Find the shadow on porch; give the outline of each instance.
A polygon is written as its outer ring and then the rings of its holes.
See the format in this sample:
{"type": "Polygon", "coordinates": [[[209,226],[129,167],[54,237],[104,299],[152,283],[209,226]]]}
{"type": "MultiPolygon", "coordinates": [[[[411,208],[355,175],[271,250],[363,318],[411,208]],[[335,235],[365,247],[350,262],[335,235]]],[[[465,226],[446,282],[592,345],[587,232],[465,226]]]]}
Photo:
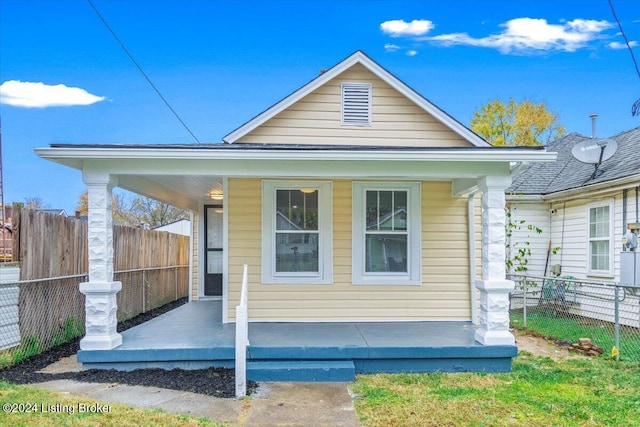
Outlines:
{"type": "MultiPolygon", "coordinates": [[[[468,322],[391,322],[277,323],[249,323],[249,341],[247,360],[247,378],[258,381],[351,381],[358,373],[434,372],[504,372],[511,370],[511,358],[517,356],[516,346],[484,346],[474,341],[475,326],[468,322]]],[[[123,344],[115,349],[80,351],[77,356],[84,368],[131,370],[141,368],[166,368],[199,369],[212,366],[234,367],[235,324],[221,324],[221,301],[198,301],[186,304],[136,327],[122,332],[123,344]]]]}

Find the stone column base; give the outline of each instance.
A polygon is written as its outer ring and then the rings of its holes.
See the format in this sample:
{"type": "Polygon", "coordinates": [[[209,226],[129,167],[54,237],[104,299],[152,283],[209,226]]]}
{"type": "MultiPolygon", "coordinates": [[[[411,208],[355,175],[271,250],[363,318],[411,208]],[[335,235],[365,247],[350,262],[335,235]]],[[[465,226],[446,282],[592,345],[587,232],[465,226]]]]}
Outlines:
{"type": "Polygon", "coordinates": [[[80,350],[108,350],[116,348],[122,344],[122,336],[116,332],[115,334],[111,334],[104,336],[88,336],[83,337],[80,341],[80,350]]]}
{"type": "Polygon", "coordinates": [[[86,316],[85,323],[85,336],[80,342],[80,346],[81,350],[107,350],[112,349],[122,344],[122,337],[117,331],[117,309],[116,294],[122,287],[121,282],[85,282],[80,284],[80,291],[86,296],[85,305],[86,316]]]}
{"type": "Polygon", "coordinates": [[[509,280],[478,280],[475,287],[481,291],[480,303],[481,312],[480,315],[480,327],[475,334],[475,340],[484,345],[515,345],[515,337],[509,330],[509,292],[514,289],[514,282],[509,280]]]}
{"type": "Polygon", "coordinates": [[[515,345],[515,338],[513,334],[509,331],[490,331],[482,329],[478,329],[475,333],[475,340],[483,345],[515,345]]]}

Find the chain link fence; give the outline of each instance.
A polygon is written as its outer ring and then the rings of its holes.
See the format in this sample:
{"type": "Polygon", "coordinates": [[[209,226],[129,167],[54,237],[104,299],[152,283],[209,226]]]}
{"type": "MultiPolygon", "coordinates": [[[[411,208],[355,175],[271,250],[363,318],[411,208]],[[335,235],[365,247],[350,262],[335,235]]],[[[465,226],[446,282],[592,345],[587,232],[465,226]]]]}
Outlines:
{"type": "MultiPolygon", "coordinates": [[[[0,283],[0,368],[4,367],[84,335],[85,318],[84,295],[78,291],[79,283],[87,281],[87,276],[83,274],[70,276],[0,283]]],[[[170,267],[147,268],[115,272],[114,280],[122,282],[122,290],[117,294],[118,310],[118,322],[126,320],[173,301],[188,296],[189,280],[189,266],[168,266],[170,267]]]]}
{"type": "Polygon", "coordinates": [[[522,275],[510,275],[509,279],[515,281],[515,289],[510,298],[510,319],[513,327],[527,329],[548,337],[567,343],[577,343],[580,338],[590,338],[592,343],[603,348],[606,354],[615,356],[622,360],[640,361],[640,287],[626,286],[615,283],[580,280],[570,276],[554,277],[545,277],[522,275]]]}
{"type": "Polygon", "coordinates": [[[114,272],[114,280],[122,282],[122,289],[117,293],[118,313],[118,321],[126,320],[181,298],[188,296],[189,284],[189,266],[170,266],[166,267],[136,269],[114,272]]]}

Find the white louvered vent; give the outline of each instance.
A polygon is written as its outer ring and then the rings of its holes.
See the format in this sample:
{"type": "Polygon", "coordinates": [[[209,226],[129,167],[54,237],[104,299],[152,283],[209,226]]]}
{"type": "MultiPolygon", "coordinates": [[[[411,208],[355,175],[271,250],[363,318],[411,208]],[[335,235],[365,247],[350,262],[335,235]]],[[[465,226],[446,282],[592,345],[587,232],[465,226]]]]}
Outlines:
{"type": "Polygon", "coordinates": [[[342,91],[342,125],[367,126],[371,124],[371,101],[372,85],[369,83],[342,83],[341,87],[342,91]]]}

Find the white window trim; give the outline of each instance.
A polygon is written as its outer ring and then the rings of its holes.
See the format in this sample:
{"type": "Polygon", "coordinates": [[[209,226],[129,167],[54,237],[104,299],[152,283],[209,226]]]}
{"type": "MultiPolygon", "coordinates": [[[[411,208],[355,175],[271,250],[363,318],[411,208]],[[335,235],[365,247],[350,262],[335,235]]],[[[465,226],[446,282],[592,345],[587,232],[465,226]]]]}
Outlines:
{"type": "Polygon", "coordinates": [[[421,200],[421,184],[417,182],[353,182],[352,201],[353,205],[352,220],[352,283],[356,285],[421,285],[421,279],[421,200]],[[367,190],[392,190],[407,191],[408,222],[407,227],[408,246],[407,263],[408,273],[387,272],[381,273],[365,272],[365,217],[366,199],[365,194],[367,190]]]}
{"type": "MultiPolygon", "coordinates": [[[[609,199],[609,200],[596,202],[587,204],[586,209],[586,258],[587,274],[588,276],[603,277],[609,278],[614,277],[614,234],[613,236],[615,219],[614,214],[614,203],[613,199],[609,199]],[[591,209],[605,206],[609,206],[609,270],[593,270],[591,267],[591,243],[592,239],[590,236],[590,217],[591,209]]],[[[593,239],[596,240],[606,240],[604,239],[593,239]]]]}
{"type": "Polygon", "coordinates": [[[321,181],[263,180],[262,185],[262,274],[261,280],[263,284],[333,284],[332,221],[332,183],[321,181]],[[275,268],[276,190],[291,189],[312,188],[318,190],[318,222],[319,234],[318,232],[319,249],[318,260],[319,270],[318,274],[305,272],[301,273],[276,273],[275,268]]]}
{"type": "Polygon", "coordinates": [[[349,126],[364,127],[371,126],[372,120],[372,83],[355,82],[341,82],[341,125],[345,126],[349,126]],[[366,122],[352,121],[345,121],[345,89],[351,87],[359,87],[368,90],[367,118],[366,122]]]}

